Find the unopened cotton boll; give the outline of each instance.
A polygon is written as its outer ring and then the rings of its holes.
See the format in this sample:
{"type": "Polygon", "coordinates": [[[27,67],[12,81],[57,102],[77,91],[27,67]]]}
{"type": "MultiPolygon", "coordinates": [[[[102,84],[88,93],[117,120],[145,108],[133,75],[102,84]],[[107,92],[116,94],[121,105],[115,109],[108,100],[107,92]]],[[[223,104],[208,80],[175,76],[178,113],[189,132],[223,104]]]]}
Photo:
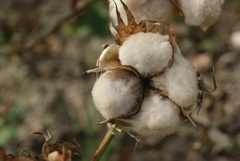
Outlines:
{"type": "Polygon", "coordinates": [[[188,108],[189,107],[196,106],[196,104],[198,93],[198,89],[196,71],[190,62],[182,56],[180,55],[174,55],[174,60],[173,65],[169,68],[165,74],[166,76],[166,85],[168,93],[169,98],[182,107],[188,108]]]}
{"type": "Polygon", "coordinates": [[[221,6],[223,5],[224,1],[225,0],[178,0],[179,5],[184,14],[185,18],[185,23],[188,25],[199,26],[205,31],[207,30],[209,26],[213,25],[217,20],[221,12],[221,6]]]}
{"type": "MultiPolygon", "coordinates": [[[[176,10],[169,0],[122,0],[128,7],[131,12],[135,18],[136,22],[138,22],[143,19],[154,20],[159,21],[164,24],[165,24],[169,23],[172,19],[176,12],[176,10]]],[[[117,18],[115,5],[113,1],[114,0],[109,0],[109,15],[116,26],[117,24],[117,18]]],[[[120,1],[121,0],[115,0],[116,3],[119,11],[123,20],[126,25],[128,24],[126,14],[124,9],[120,1]]]]}
{"type": "Polygon", "coordinates": [[[176,131],[181,122],[180,113],[180,109],[173,103],[168,99],[167,98],[163,98],[160,94],[152,92],[150,95],[145,98],[142,104],[141,109],[138,113],[129,119],[122,120],[125,122],[131,125],[123,128],[123,129],[137,134],[145,138],[152,137],[150,138],[160,139],[176,131]]]}
{"type": "Polygon", "coordinates": [[[173,54],[172,47],[169,41],[169,37],[167,36],[162,35],[158,33],[146,33],[140,32],[127,38],[119,50],[119,58],[122,65],[130,65],[136,69],[137,69],[140,74],[145,75],[152,73],[156,73],[161,72],[164,67],[166,67],[173,54]]]}
{"type": "Polygon", "coordinates": [[[123,70],[114,70],[112,71],[108,71],[102,74],[97,81],[96,81],[92,90],[92,95],[94,103],[97,109],[101,114],[104,118],[109,119],[118,117],[126,114],[135,106],[138,96],[139,98],[140,82],[138,78],[137,78],[131,73],[127,71],[123,70]]]}

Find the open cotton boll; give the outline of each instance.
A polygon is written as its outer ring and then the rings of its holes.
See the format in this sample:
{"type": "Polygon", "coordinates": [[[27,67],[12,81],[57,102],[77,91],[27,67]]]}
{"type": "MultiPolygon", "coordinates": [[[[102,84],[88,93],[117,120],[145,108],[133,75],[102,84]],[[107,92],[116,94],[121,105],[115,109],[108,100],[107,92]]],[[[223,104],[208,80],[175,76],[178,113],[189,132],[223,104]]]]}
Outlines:
{"type": "Polygon", "coordinates": [[[140,74],[145,75],[149,74],[150,73],[155,73],[159,72],[165,67],[166,67],[169,61],[172,57],[172,53],[173,53],[171,44],[169,42],[169,37],[167,36],[162,35],[158,33],[146,33],[140,32],[127,38],[119,50],[119,58],[122,65],[130,65],[136,69],[137,69],[140,74]]]}
{"type": "Polygon", "coordinates": [[[156,139],[160,139],[176,131],[181,122],[180,113],[180,109],[173,103],[168,99],[167,98],[163,98],[160,94],[152,92],[150,95],[145,98],[142,104],[141,109],[138,113],[129,119],[123,121],[131,125],[123,128],[125,130],[130,131],[128,132],[133,132],[145,138],[151,137],[156,139]]]}
{"type": "MultiPolygon", "coordinates": [[[[137,23],[144,18],[144,19],[160,21],[161,23],[165,24],[169,23],[172,19],[176,12],[176,10],[169,0],[122,0],[128,7],[131,12],[135,18],[135,19],[137,23]]],[[[117,18],[115,5],[113,1],[114,0],[109,0],[109,15],[115,25],[117,25],[117,18]]],[[[121,0],[115,0],[116,3],[119,11],[123,20],[126,25],[128,24],[126,14],[124,9],[120,1],[121,0]]]]}
{"type": "Polygon", "coordinates": [[[123,70],[115,70],[113,71],[108,71],[102,74],[97,81],[96,81],[92,90],[92,95],[94,103],[97,109],[102,115],[104,118],[109,119],[118,117],[126,114],[135,106],[138,96],[139,98],[140,82],[138,78],[137,78],[131,73],[127,71],[123,70]]]}
{"type": "Polygon", "coordinates": [[[196,71],[190,62],[182,56],[180,55],[174,55],[174,62],[172,66],[168,70],[166,73],[166,85],[168,93],[169,98],[179,105],[186,108],[191,106],[195,106],[196,104],[198,93],[198,89],[196,71]]]}
{"type": "Polygon", "coordinates": [[[225,0],[182,0],[178,0],[178,3],[180,7],[184,14],[185,18],[185,23],[188,25],[199,26],[205,31],[207,30],[209,26],[213,25],[217,20],[221,12],[221,6],[223,5],[224,1],[225,0]]]}

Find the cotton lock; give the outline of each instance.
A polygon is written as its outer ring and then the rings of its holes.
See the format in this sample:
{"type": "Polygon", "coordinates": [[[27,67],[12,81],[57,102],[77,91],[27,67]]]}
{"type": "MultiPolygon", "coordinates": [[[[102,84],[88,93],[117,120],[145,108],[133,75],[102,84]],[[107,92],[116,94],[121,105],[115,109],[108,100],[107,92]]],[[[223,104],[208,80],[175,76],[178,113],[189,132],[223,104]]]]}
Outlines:
{"type": "Polygon", "coordinates": [[[133,74],[128,71],[122,70],[115,70],[113,71],[108,71],[102,74],[98,79],[94,85],[94,86],[92,90],[92,95],[94,103],[97,109],[102,115],[105,119],[117,118],[118,117],[127,114],[136,104],[136,103],[138,96],[140,86],[140,82],[133,74]]]}
{"type": "Polygon", "coordinates": [[[175,104],[162,96],[160,94],[152,92],[150,95],[146,96],[142,104],[141,111],[140,109],[139,113],[134,116],[131,119],[121,120],[127,123],[132,126],[127,126],[123,127],[123,130],[132,132],[133,133],[140,134],[142,138],[147,138],[149,137],[154,138],[159,140],[168,135],[176,131],[181,123],[180,110],[175,104]]]}
{"type": "Polygon", "coordinates": [[[169,37],[170,36],[153,33],[145,33],[141,32],[136,34],[129,37],[120,48],[119,51],[119,58],[122,65],[129,65],[133,67],[138,70],[138,71],[141,75],[145,76],[149,74],[153,74],[161,71],[165,67],[166,67],[169,61],[172,57],[172,53],[173,53],[172,47],[169,41],[169,37]]]}

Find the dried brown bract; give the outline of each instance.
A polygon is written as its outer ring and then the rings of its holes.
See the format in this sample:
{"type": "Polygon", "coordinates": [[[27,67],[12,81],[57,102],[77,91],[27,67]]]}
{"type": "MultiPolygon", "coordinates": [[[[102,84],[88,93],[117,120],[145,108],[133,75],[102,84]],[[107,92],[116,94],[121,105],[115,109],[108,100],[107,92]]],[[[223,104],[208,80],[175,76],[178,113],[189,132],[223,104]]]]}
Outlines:
{"type": "MultiPolygon", "coordinates": [[[[29,155],[25,157],[26,156],[16,156],[12,154],[6,154],[5,150],[1,147],[0,148],[0,160],[3,161],[35,161],[31,156],[31,154],[29,157],[29,155]]],[[[29,151],[28,154],[30,154],[29,151]]]]}
{"type": "Polygon", "coordinates": [[[49,132],[47,132],[47,134],[39,132],[35,132],[31,134],[35,134],[43,136],[45,140],[45,142],[42,148],[42,154],[39,155],[34,157],[34,158],[39,160],[40,161],[71,161],[71,158],[73,154],[71,150],[72,149],[80,148],[80,146],[76,141],[77,145],[72,144],[64,141],[55,141],[54,143],[50,143],[51,136],[49,132]]]}
{"type": "Polygon", "coordinates": [[[20,156],[16,156],[12,154],[6,154],[4,149],[1,146],[0,149],[0,160],[3,161],[71,161],[71,158],[73,154],[71,150],[73,149],[80,148],[80,146],[75,140],[76,144],[76,145],[63,141],[55,141],[54,143],[50,143],[51,136],[47,131],[47,134],[46,134],[39,132],[35,132],[32,134],[35,134],[43,136],[45,138],[45,142],[42,148],[42,153],[38,155],[34,156],[27,150],[23,150],[20,154],[20,156]]]}

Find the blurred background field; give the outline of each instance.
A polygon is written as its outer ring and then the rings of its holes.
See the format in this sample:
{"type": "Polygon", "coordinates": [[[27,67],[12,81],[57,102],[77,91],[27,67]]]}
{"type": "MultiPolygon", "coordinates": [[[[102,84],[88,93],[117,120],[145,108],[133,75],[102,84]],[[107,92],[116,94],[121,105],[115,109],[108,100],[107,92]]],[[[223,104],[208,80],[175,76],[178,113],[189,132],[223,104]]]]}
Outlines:
{"type": "MultiPolygon", "coordinates": [[[[102,45],[114,43],[109,31],[108,5],[107,0],[99,0],[93,1],[86,5],[83,0],[0,0],[0,144],[7,152],[18,155],[21,150],[28,149],[34,154],[39,154],[44,140],[40,136],[30,135],[34,131],[46,132],[48,129],[52,136],[52,140],[63,140],[74,143],[73,138],[77,140],[82,147],[76,151],[81,156],[74,156],[73,160],[89,161],[107,130],[106,126],[96,125],[103,119],[95,109],[91,97],[91,89],[98,75],[94,74],[83,74],[88,69],[93,68],[101,52],[102,45]]],[[[186,26],[182,17],[176,16],[171,25],[176,36],[176,40],[185,56],[189,58],[208,84],[212,86],[212,67],[215,66],[215,75],[218,87],[214,93],[206,94],[204,98],[204,103],[198,116],[193,116],[198,126],[198,132],[187,122],[175,133],[160,141],[149,139],[138,144],[134,151],[135,140],[128,135],[121,133],[115,137],[103,157],[102,161],[185,161],[240,161],[240,62],[240,0],[225,0],[222,13],[217,23],[204,33],[200,28],[186,26]]]]}

